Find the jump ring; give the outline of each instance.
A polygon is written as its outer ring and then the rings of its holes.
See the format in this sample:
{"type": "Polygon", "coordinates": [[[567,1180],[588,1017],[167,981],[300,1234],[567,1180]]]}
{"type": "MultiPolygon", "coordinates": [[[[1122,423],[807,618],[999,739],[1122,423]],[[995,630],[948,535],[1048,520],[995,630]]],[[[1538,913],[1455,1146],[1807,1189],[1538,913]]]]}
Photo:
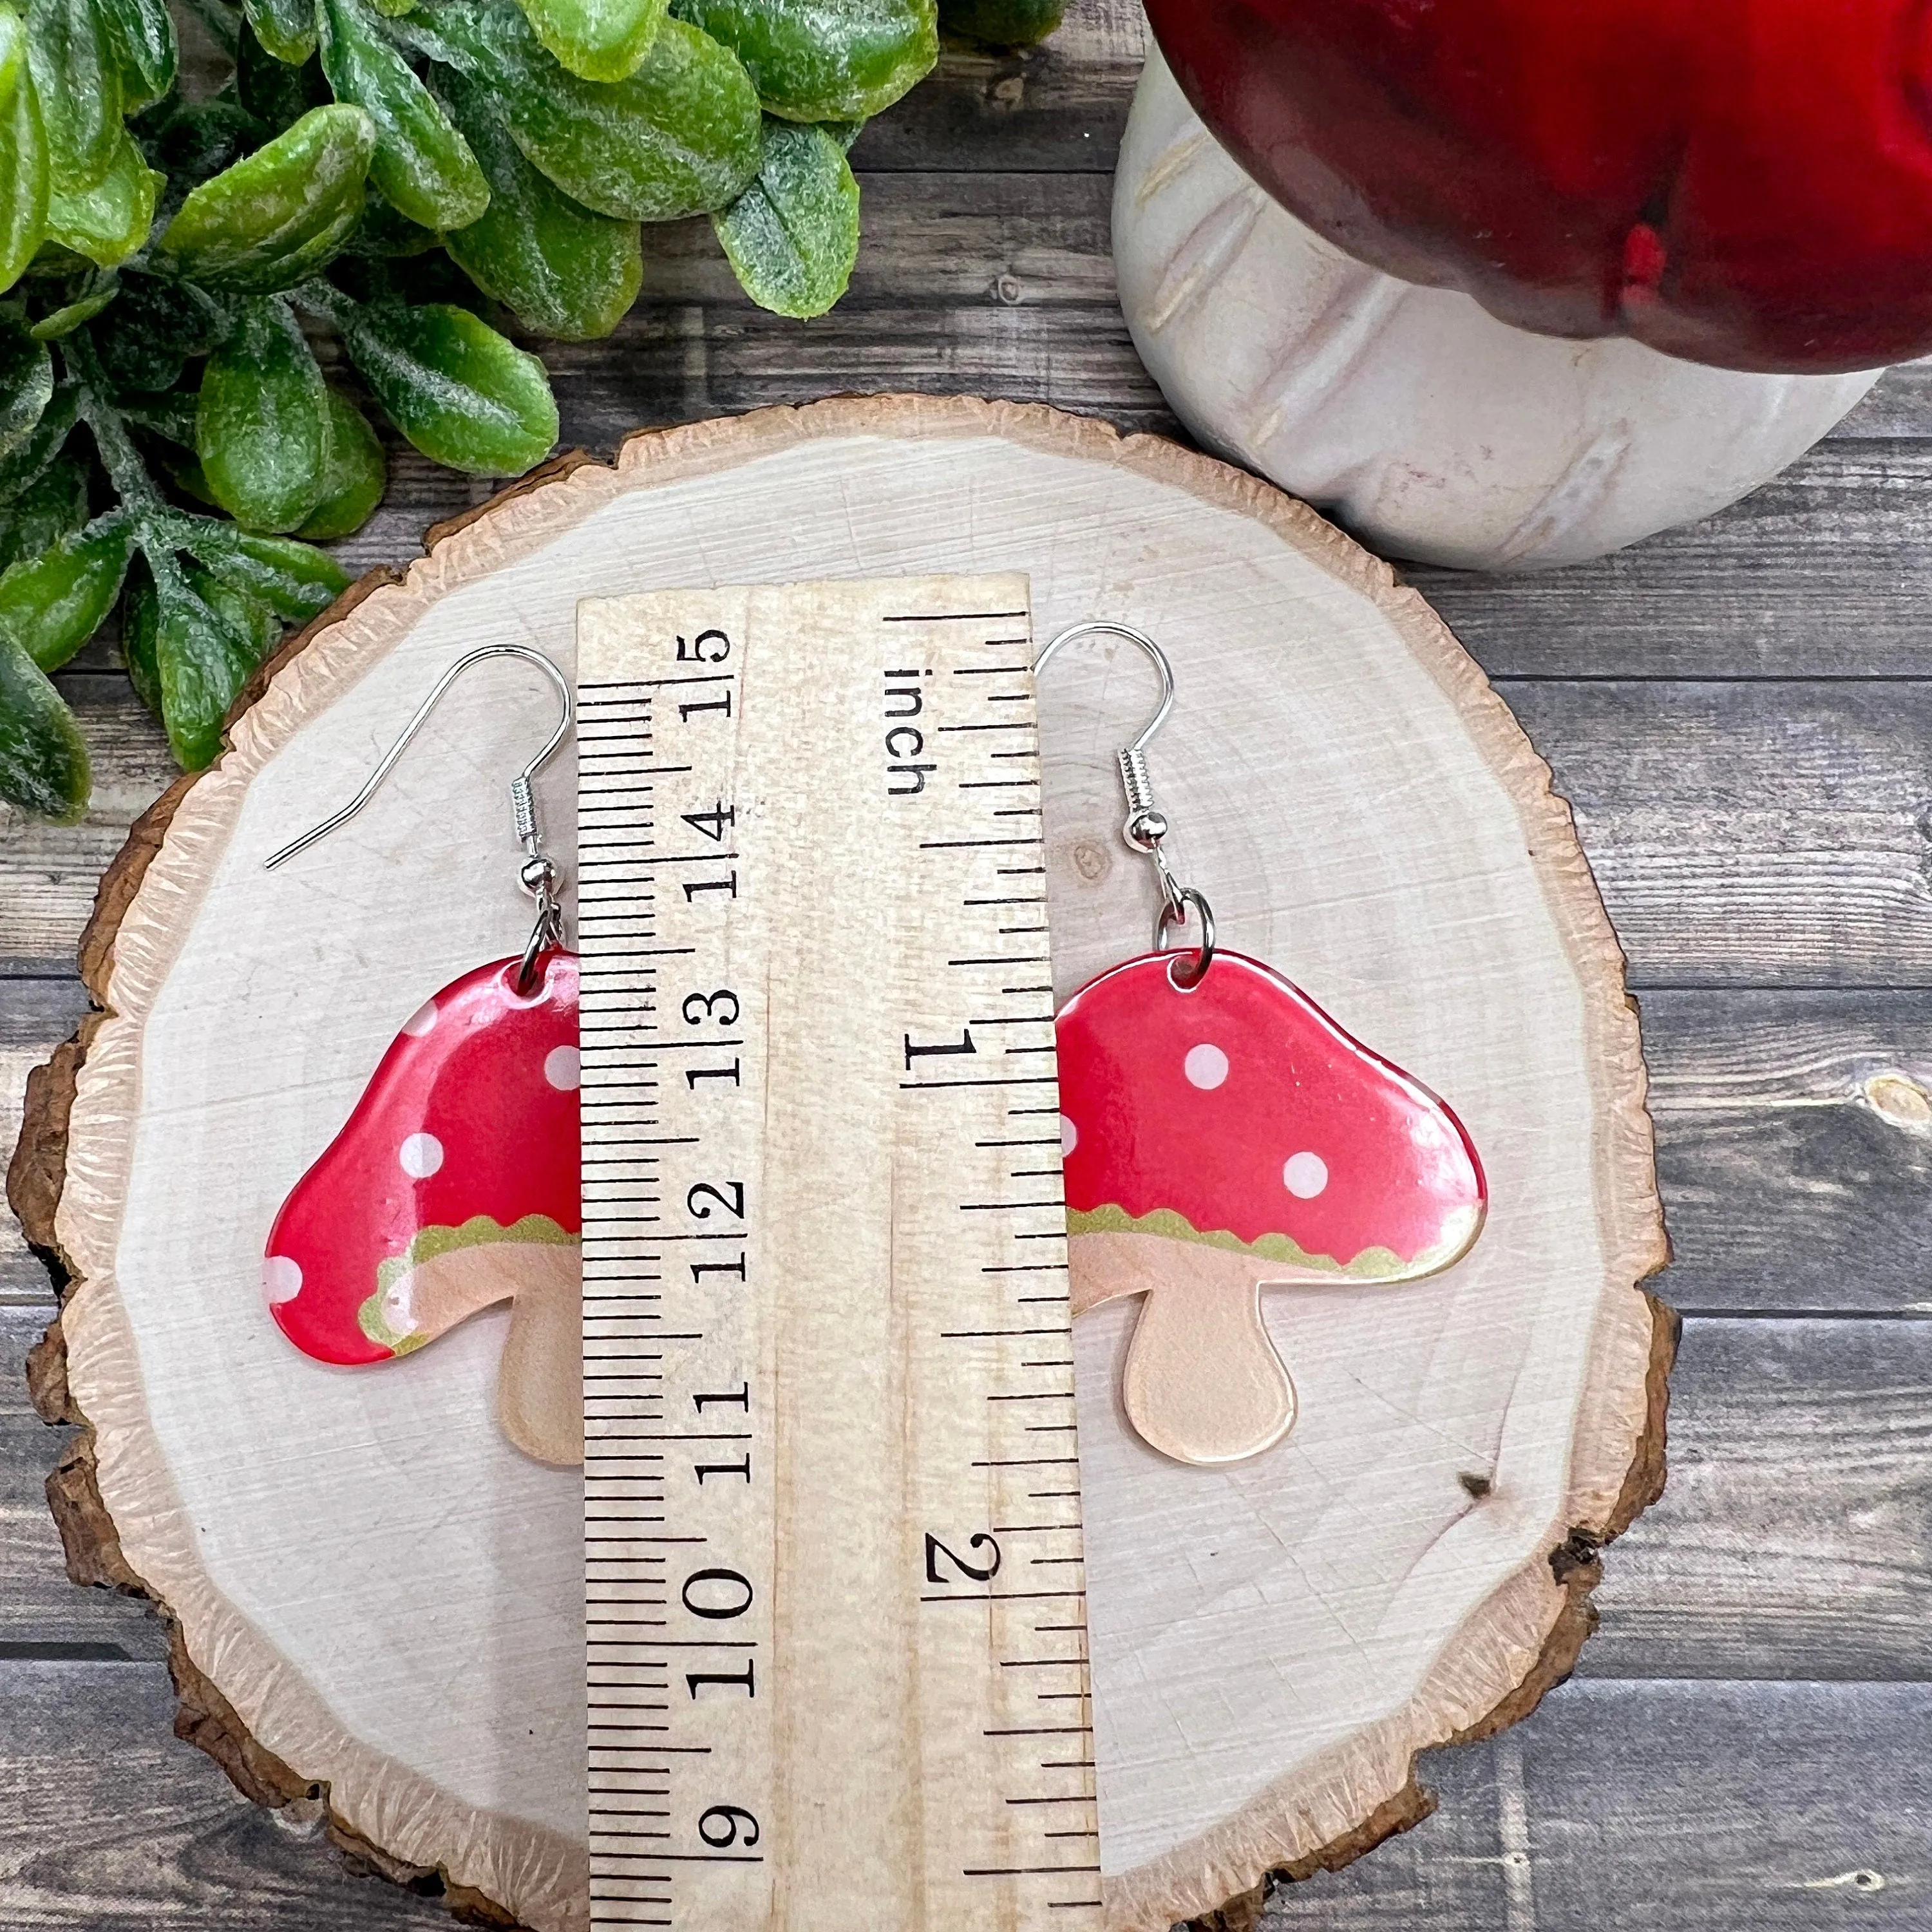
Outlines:
{"type": "Polygon", "coordinates": [[[1170,982],[1178,991],[1192,991],[1202,982],[1216,955],[1215,924],[1212,909],[1204,894],[1192,886],[1178,887],[1175,900],[1163,904],[1156,921],[1154,949],[1159,953],[1168,952],[1168,935],[1171,928],[1185,926],[1187,907],[1192,905],[1201,922],[1202,937],[1192,969],[1183,973],[1178,953],[1171,962],[1168,969],[1170,982]]]}
{"type": "Polygon", "coordinates": [[[562,908],[546,891],[540,898],[536,918],[523,954],[514,987],[519,996],[528,995],[536,982],[537,960],[545,948],[562,945],[563,938],[562,908]]]}

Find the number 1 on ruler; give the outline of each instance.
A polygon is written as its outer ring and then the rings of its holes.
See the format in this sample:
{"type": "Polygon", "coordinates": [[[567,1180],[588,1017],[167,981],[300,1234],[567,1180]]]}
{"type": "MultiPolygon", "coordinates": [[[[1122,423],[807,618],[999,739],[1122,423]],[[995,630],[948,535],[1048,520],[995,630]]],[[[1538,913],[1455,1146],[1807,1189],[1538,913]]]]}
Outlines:
{"type": "Polygon", "coordinates": [[[1009,577],[684,591],[586,603],[580,611],[587,1606],[593,1925],[950,1932],[1099,1926],[1100,1884],[1030,634],[1024,579],[1009,577]]]}

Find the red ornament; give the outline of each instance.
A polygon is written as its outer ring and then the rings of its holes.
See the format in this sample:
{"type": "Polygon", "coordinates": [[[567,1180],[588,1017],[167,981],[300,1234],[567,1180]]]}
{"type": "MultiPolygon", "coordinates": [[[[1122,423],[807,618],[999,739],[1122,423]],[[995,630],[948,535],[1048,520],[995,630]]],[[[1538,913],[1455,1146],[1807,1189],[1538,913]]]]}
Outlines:
{"type": "Polygon", "coordinates": [[[1069,1000],[1057,1019],[1066,1204],[1076,1311],[1127,1293],[1146,1294],[1122,1384],[1128,1414],[1149,1444],[1185,1462],[1220,1463],[1252,1456],[1281,1438],[1295,1418],[1294,1388],[1261,1320],[1263,1285],[1398,1282],[1433,1274],[1459,1260],[1478,1238],[1486,1207],[1486,1187],[1476,1149],[1453,1112],[1418,1082],[1347,1034],[1300,990],[1259,962],[1222,951],[1193,988],[1175,983],[1176,954],[1144,955],[1102,974],[1069,1000]]]}
{"type": "Polygon", "coordinates": [[[1460,287],[1506,322],[1560,337],[1627,334],[1666,352],[1720,366],[1773,372],[1870,368],[1932,352],[1932,17],[1920,0],[1148,0],[1155,33],[1182,86],[1210,128],[1258,181],[1299,218],[1359,259],[1411,282],[1460,287]]]}
{"type": "Polygon", "coordinates": [[[296,1346],[320,1360],[350,1366],[379,1362],[413,1351],[488,1305],[514,1300],[500,1390],[500,1412],[511,1438],[542,1460],[570,1463],[581,1456],[578,962],[574,954],[556,950],[539,954],[530,991],[516,990],[521,961],[512,958],[478,968],[442,989],[404,1024],[346,1123],[283,1204],[267,1242],[262,1282],[274,1319],[296,1346]]]}

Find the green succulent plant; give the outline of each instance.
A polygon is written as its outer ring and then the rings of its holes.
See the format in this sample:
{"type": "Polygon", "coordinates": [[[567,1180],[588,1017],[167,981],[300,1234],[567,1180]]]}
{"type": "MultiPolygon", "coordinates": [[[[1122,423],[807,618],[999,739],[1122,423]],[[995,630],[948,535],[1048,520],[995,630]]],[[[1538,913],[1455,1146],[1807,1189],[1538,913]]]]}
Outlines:
{"type": "MultiPolygon", "coordinates": [[[[938,0],[191,0],[233,70],[212,99],[186,98],[167,0],[0,0],[0,799],[54,820],[80,816],[91,786],[86,742],[51,679],[118,610],[126,667],[185,768],[208,763],[236,693],[289,623],[313,617],[346,586],[346,574],[314,544],[349,535],[380,503],[386,481],[382,442],[356,401],[327,381],[312,343],[332,331],[362,385],[400,435],[435,462],[478,474],[518,475],[554,447],[559,418],[542,364],[484,319],[498,303],[530,334],[583,340],[614,328],[638,294],[646,224],[709,215],[726,259],[754,301],[790,317],[823,314],[846,290],[859,244],[859,190],[845,157],[862,124],[922,79],[938,57],[938,0]]],[[[946,0],[961,30],[989,40],[1031,40],[1058,21],[1058,0],[946,0]]]]}

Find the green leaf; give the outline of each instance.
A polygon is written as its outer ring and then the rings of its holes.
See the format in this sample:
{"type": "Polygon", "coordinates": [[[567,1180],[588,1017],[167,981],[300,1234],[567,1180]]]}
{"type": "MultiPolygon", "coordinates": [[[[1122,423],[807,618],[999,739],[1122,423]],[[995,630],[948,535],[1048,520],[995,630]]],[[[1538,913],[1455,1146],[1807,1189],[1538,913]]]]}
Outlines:
{"type": "Polygon", "coordinates": [[[362,108],[339,104],[314,109],[287,131],[190,192],[160,243],[184,274],[217,286],[261,294],[292,286],[328,260],[345,242],[364,210],[366,177],[376,142],[375,124],[362,108]]]}
{"type": "Polygon", "coordinates": [[[794,121],[862,120],[896,102],[934,66],[938,53],[935,0],[677,0],[678,14],[736,52],[750,73],[766,110],[794,121]]]}
{"type": "Polygon", "coordinates": [[[324,104],[332,98],[318,58],[313,56],[298,66],[277,59],[265,49],[252,28],[244,23],[238,38],[235,79],[238,102],[249,114],[272,131],[279,132],[292,125],[312,107],[324,104]]]}
{"type": "Polygon", "coordinates": [[[667,0],[519,0],[524,11],[541,42],[562,65],[576,75],[595,82],[613,82],[628,77],[643,61],[667,13],[667,0]]]}
{"type": "Polygon", "coordinates": [[[158,584],[151,643],[145,639],[139,648],[151,650],[161,718],[177,761],[187,770],[198,770],[208,765],[220,752],[221,726],[236,698],[262,654],[257,638],[244,626],[232,625],[178,569],[170,569],[158,584]]]}
{"type": "Polygon", "coordinates": [[[50,682],[20,645],[0,634],[0,796],[34,815],[71,824],[84,814],[91,786],[91,772],[86,748],[72,714],[50,682]]]}
{"type": "Polygon", "coordinates": [[[768,119],[765,125],[764,162],[755,183],[728,209],[712,218],[719,239],[739,281],[756,302],[778,314],[803,318],[824,314],[844,294],[856,256],[860,232],[860,192],[842,147],[824,130],[768,119]]]}
{"type": "Polygon", "coordinates": [[[184,519],[176,538],[184,549],[214,574],[289,621],[306,621],[327,608],[348,586],[350,579],[327,554],[292,538],[249,534],[230,524],[197,517],[184,519]]]}
{"type": "Polygon", "coordinates": [[[110,171],[92,188],[71,193],[56,188],[50,197],[47,217],[48,232],[54,240],[103,268],[115,266],[138,250],[147,238],[153,221],[158,196],[166,178],[148,168],[133,140],[123,133],[110,171]]]}
{"type": "Polygon", "coordinates": [[[23,559],[37,556],[82,529],[88,520],[88,490],[86,472],[81,465],[71,460],[56,463],[0,514],[4,520],[4,536],[0,538],[0,572],[23,559]]]}
{"type": "Polygon", "coordinates": [[[108,171],[123,135],[119,64],[104,24],[89,0],[29,0],[28,11],[28,62],[39,105],[50,157],[52,187],[70,192],[92,188],[108,171]]]}
{"type": "Polygon", "coordinates": [[[130,571],[127,593],[122,605],[121,645],[122,658],[134,692],[142,704],[158,718],[161,712],[161,695],[156,652],[159,620],[159,602],[154,582],[143,562],[138,559],[130,571]]]}
{"type": "Polygon", "coordinates": [[[173,85],[178,67],[178,40],[172,18],[164,0],[94,0],[95,9],[106,26],[120,71],[123,112],[131,115],[164,98],[173,85]]]}
{"type": "Polygon", "coordinates": [[[28,443],[53,395],[53,366],[48,350],[18,323],[0,316],[0,459],[10,455],[28,443]]]}
{"type": "Polygon", "coordinates": [[[386,461],[380,441],[365,417],[344,396],[332,388],[328,398],[330,415],[329,460],[325,474],[322,500],[296,534],[314,542],[340,538],[359,529],[380,504],[386,486],[386,461]]]}
{"type": "Polygon", "coordinates": [[[176,98],[144,118],[141,139],[150,161],[185,189],[221,172],[262,142],[261,124],[236,99],[225,98],[187,104],[176,98]]]}
{"type": "Polygon", "coordinates": [[[210,510],[219,509],[198,461],[190,453],[166,453],[160,458],[163,468],[179,491],[210,510]]]}
{"type": "Polygon", "coordinates": [[[30,332],[37,340],[49,343],[59,340],[104,310],[121,292],[118,278],[110,273],[90,275],[70,299],[33,324],[30,332]]]}
{"type": "Polygon", "coordinates": [[[387,202],[409,219],[434,230],[459,227],[478,220],[488,204],[489,186],[471,150],[421,80],[357,0],[320,0],[323,69],[337,98],[363,107],[378,130],[370,177],[387,202]]]}
{"type": "Polygon", "coordinates": [[[190,588],[213,611],[231,635],[244,641],[250,653],[252,671],[280,643],[284,628],[282,621],[274,612],[240,589],[204,569],[191,568],[186,573],[190,588]]]}
{"type": "Polygon", "coordinates": [[[1044,40],[1058,27],[1064,11],[1066,0],[939,0],[939,22],[945,29],[1000,48],[1030,46],[1044,40]]]}
{"type": "Polygon", "coordinates": [[[328,453],[329,415],[324,379],[298,323],[285,302],[266,297],[244,304],[234,334],[208,359],[200,388],[195,446],[204,476],[216,501],[248,530],[265,532],[291,530],[305,520],[321,501],[328,453]]]}
{"type": "Polygon", "coordinates": [[[755,92],[740,62],[716,41],[674,18],[664,20],[641,65],[626,80],[607,86],[571,75],[544,50],[516,8],[477,0],[453,0],[435,14],[436,26],[496,89],[501,113],[526,158],[566,194],[588,208],[622,220],[654,222],[711,211],[733,200],[756,172],[758,163],[758,112],[755,92]]]}
{"type": "Polygon", "coordinates": [[[51,672],[67,662],[91,638],[114,606],[132,554],[133,534],[125,513],[118,512],[63,539],[40,554],[15,562],[0,575],[0,632],[23,648],[41,670],[51,672]]]}
{"type": "Polygon", "coordinates": [[[70,386],[57,389],[28,440],[12,454],[0,460],[0,506],[13,502],[38,483],[58,455],[77,418],[77,394],[70,386]]]}
{"type": "Polygon", "coordinates": [[[526,160],[490,104],[490,93],[479,82],[445,74],[458,117],[490,182],[492,201],[480,221],[444,237],[447,251],[485,293],[502,302],[530,329],[567,340],[608,335],[632,307],[640,285],[642,265],[639,225],[591,212],[567,197],[526,160]]]}
{"type": "Polygon", "coordinates": [[[415,308],[386,304],[344,308],[337,317],[351,360],[393,422],[414,446],[444,466],[478,473],[516,476],[543,459],[556,442],[560,420],[542,364],[466,310],[441,303],[415,308]]]}
{"type": "Polygon", "coordinates": [[[116,392],[154,393],[171,389],[179,379],[186,359],[208,352],[226,336],[232,323],[226,309],[194,284],[130,272],[124,274],[112,326],[91,333],[89,340],[116,392]]]}
{"type": "Polygon", "coordinates": [[[317,30],[314,0],[245,0],[246,22],[264,48],[276,58],[290,64],[300,66],[316,50],[317,30]]]}
{"type": "Polygon", "coordinates": [[[441,237],[435,232],[406,218],[376,194],[370,194],[363,220],[355,236],[355,250],[392,260],[403,260],[427,254],[440,245],[441,237]]]}
{"type": "Polygon", "coordinates": [[[27,35],[19,15],[0,4],[0,292],[12,286],[32,261],[43,240],[50,188],[50,168],[43,124],[26,58],[27,35]]]}
{"type": "Polygon", "coordinates": [[[199,410],[199,395],[192,392],[171,392],[142,398],[118,398],[116,406],[127,422],[184,448],[194,448],[199,410]]]}

